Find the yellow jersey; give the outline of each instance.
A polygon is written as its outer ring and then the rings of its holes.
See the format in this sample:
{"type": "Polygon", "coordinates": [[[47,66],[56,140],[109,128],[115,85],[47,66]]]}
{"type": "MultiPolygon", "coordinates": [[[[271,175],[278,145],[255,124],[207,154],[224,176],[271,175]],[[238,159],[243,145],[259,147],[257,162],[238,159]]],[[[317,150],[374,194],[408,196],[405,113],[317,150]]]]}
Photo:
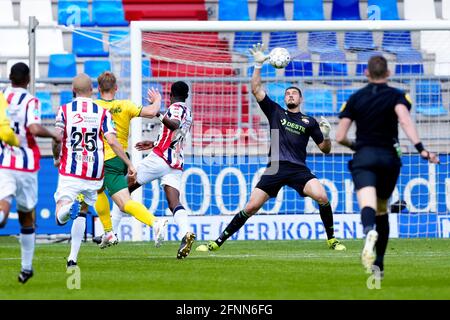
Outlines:
{"type": "Polygon", "coordinates": [[[3,93],[0,92],[0,141],[3,141],[7,144],[13,146],[19,146],[19,142],[18,138],[10,126],[10,121],[7,117],[6,110],[8,106],[8,104],[5,98],[4,97],[3,93]]]}
{"type": "MultiPolygon", "coordinates": [[[[130,123],[132,119],[139,116],[143,107],[139,107],[129,100],[109,100],[97,99],[95,103],[110,112],[116,128],[117,139],[122,146],[125,151],[126,151],[128,147],[128,143],[130,123]]],[[[106,141],[104,143],[105,157],[105,161],[116,157],[116,155],[112,149],[106,141]]]]}

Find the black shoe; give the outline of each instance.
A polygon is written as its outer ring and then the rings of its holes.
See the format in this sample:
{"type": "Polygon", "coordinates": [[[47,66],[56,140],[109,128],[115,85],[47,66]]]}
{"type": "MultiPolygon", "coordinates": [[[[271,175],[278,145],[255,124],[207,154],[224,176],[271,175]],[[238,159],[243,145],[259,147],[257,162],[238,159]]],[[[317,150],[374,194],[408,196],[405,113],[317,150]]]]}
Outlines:
{"type": "Polygon", "coordinates": [[[33,270],[22,270],[19,275],[18,277],[18,281],[23,284],[27,282],[33,275],[33,270]]]}
{"type": "Polygon", "coordinates": [[[93,237],[92,241],[97,244],[100,244],[102,241],[102,235],[94,237],[93,237]]]}
{"type": "Polygon", "coordinates": [[[67,263],[67,268],[72,267],[73,267],[77,266],[77,263],[75,261],[71,260],[70,259],[67,263]]]}
{"type": "Polygon", "coordinates": [[[185,236],[182,239],[177,255],[177,259],[181,259],[186,258],[189,254],[191,250],[193,244],[196,237],[196,235],[195,234],[191,232],[187,232],[185,236]]]}

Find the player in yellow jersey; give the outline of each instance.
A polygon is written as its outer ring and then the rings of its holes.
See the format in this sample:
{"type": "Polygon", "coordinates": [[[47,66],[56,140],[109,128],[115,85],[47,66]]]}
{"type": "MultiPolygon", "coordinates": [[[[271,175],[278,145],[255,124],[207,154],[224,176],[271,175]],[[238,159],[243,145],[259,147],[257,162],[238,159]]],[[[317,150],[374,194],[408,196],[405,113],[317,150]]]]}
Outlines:
{"type": "Polygon", "coordinates": [[[8,104],[2,92],[0,92],[0,141],[2,141],[7,144],[11,146],[19,146],[19,139],[18,137],[10,126],[10,122],[6,114],[6,111],[8,104]]]}
{"type": "MultiPolygon", "coordinates": [[[[146,208],[142,203],[132,200],[128,189],[127,172],[127,167],[123,161],[117,157],[109,145],[105,141],[105,168],[104,187],[100,190],[95,206],[98,215],[103,225],[105,232],[99,245],[102,248],[112,245],[117,244],[118,240],[113,231],[110,213],[110,208],[108,199],[104,191],[105,188],[112,199],[121,211],[125,212],[133,216],[141,222],[154,228],[155,240],[158,247],[164,239],[165,229],[167,226],[167,219],[158,219],[151,213],[146,208]]],[[[148,93],[148,97],[151,105],[143,107],[139,107],[129,100],[116,100],[115,95],[118,89],[115,75],[111,72],[107,71],[101,74],[98,78],[98,86],[101,98],[95,101],[96,104],[110,111],[116,128],[117,138],[124,150],[127,150],[130,124],[131,120],[136,117],[152,118],[159,114],[161,103],[161,97],[160,93],[152,88],[148,93]]]]}

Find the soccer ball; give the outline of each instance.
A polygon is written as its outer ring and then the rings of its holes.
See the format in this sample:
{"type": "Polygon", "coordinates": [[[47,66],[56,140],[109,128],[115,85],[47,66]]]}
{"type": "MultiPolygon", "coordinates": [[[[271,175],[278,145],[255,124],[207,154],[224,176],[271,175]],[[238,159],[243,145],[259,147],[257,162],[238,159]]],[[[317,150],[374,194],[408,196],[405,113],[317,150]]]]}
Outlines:
{"type": "Polygon", "coordinates": [[[273,67],[278,68],[285,68],[289,63],[291,58],[289,53],[287,49],[279,47],[275,47],[277,48],[272,49],[269,55],[269,62],[273,67]]]}

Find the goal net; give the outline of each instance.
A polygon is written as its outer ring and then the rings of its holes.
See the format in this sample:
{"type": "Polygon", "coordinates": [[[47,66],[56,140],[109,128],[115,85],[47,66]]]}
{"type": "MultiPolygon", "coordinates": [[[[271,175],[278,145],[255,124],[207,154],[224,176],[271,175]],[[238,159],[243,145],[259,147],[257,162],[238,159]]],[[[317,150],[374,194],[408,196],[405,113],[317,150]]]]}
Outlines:
{"type": "MultiPolygon", "coordinates": [[[[266,165],[270,142],[268,122],[251,93],[250,81],[254,63],[248,49],[256,43],[265,43],[268,52],[275,47],[283,47],[289,50],[292,61],[285,69],[276,69],[266,63],[261,70],[264,89],[270,97],[284,107],[284,90],[291,85],[299,86],[303,92],[302,112],[317,119],[324,115],[331,123],[332,153],[323,155],[311,139],[308,148],[307,165],[325,186],[333,209],[338,236],[346,238],[361,237],[359,211],[350,173],[346,165],[352,156],[352,151],[338,145],[334,140],[340,107],[351,94],[368,83],[364,74],[368,59],[373,55],[381,54],[388,59],[391,75],[390,84],[408,93],[413,105],[411,113],[426,149],[439,153],[441,165],[431,165],[420,158],[414,148],[399,128],[403,165],[398,183],[391,200],[391,220],[395,225],[390,235],[401,237],[448,237],[450,232],[450,188],[448,155],[450,150],[449,119],[450,89],[450,24],[443,22],[372,21],[276,22],[269,24],[262,22],[148,22],[131,23],[131,36],[113,44],[119,50],[111,50],[113,71],[120,75],[122,97],[146,104],[146,90],[151,87],[157,87],[163,95],[163,108],[170,106],[169,95],[171,82],[182,80],[190,86],[190,94],[188,100],[194,119],[189,145],[185,152],[185,167],[180,200],[193,216],[206,217],[204,221],[235,214],[243,208],[266,165]]],[[[302,198],[292,189],[284,187],[276,198],[268,201],[260,211],[260,216],[273,215],[286,222],[278,225],[275,238],[323,238],[324,234],[318,214],[318,206],[309,198],[302,198]]],[[[157,215],[171,215],[163,192],[157,181],[145,187],[141,195],[143,201],[157,215]]],[[[161,124],[157,121],[139,120],[133,123],[132,144],[142,139],[155,140],[161,124]]],[[[263,230],[256,227],[243,232],[238,238],[245,238],[245,232],[250,234],[249,238],[264,238],[263,230]]],[[[136,162],[143,156],[133,149],[133,157],[136,162]]],[[[266,220],[267,228],[271,228],[272,220],[266,220]]],[[[213,238],[212,233],[206,233],[203,238],[213,238]]],[[[354,137],[354,124],[349,135],[354,137]]]]}

